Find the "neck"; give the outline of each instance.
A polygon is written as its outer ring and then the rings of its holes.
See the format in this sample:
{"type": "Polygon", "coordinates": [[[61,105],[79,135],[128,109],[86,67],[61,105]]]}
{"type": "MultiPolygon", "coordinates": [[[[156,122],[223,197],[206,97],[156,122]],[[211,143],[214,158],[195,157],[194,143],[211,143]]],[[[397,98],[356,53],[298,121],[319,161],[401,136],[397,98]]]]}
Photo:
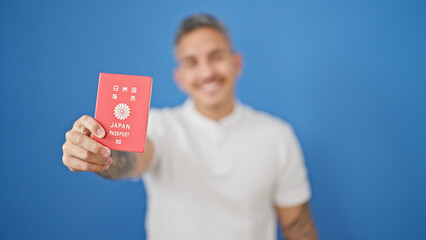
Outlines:
{"type": "Polygon", "coordinates": [[[231,113],[234,107],[234,101],[230,101],[225,104],[218,106],[208,108],[200,106],[196,104],[194,104],[197,111],[206,117],[211,119],[215,121],[218,121],[226,116],[231,113]]]}

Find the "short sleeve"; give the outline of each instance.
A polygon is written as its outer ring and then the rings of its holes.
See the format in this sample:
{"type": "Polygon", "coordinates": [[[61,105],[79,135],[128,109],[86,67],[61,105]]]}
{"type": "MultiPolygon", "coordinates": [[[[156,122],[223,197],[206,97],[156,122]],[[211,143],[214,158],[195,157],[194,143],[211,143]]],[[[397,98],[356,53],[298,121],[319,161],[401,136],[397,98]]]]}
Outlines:
{"type": "Polygon", "coordinates": [[[286,124],[284,129],[280,132],[278,148],[279,155],[279,159],[274,196],[274,202],[276,206],[287,207],[296,206],[309,201],[311,194],[310,185],[307,176],[307,171],[304,162],[303,156],[299,142],[291,126],[286,124]]]}

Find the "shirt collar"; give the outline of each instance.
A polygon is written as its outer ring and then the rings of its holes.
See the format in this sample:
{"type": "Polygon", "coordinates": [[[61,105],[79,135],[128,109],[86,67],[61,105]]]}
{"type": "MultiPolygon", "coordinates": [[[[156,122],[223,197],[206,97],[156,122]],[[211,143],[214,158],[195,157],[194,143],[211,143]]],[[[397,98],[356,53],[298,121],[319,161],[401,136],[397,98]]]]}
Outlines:
{"type": "Polygon", "coordinates": [[[221,128],[232,127],[237,123],[240,118],[242,111],[242,105],[239,100],[234,100],[234,106],[231,112],[227,115],[218,121],[209,118],[201,114],[195,107],[194,102],[192,98],[188,98],[185,102],[183,107],[184,107],[187,117],[188,115],[189,120],[194,122],[202,126],[213,128],[221,128]]]}

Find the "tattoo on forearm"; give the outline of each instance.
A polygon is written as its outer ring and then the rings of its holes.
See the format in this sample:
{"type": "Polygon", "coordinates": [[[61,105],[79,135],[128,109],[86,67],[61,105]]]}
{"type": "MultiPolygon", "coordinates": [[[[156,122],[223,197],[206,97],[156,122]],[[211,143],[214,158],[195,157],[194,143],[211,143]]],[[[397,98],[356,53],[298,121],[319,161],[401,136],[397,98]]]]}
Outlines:
{"type": "Polygon", "coordinates": [[[105,178],[112,179],[120,179],[126,177],[133,169],[136,159],[135,155],[133,153],[129,152],[113,151],[111,155],[113,162],[107,170],[97,173],[99,175],[105,178]]]}
{"type": "Polygon", "coordinates": [[[288,224],[282,226],[283,232],[287,240],[317,240],[318,238],[316,230],[312,219],[310,213],[309,209],[308,204],[304,204],[302,210],[299,214],[293,221],[288,224]]]}

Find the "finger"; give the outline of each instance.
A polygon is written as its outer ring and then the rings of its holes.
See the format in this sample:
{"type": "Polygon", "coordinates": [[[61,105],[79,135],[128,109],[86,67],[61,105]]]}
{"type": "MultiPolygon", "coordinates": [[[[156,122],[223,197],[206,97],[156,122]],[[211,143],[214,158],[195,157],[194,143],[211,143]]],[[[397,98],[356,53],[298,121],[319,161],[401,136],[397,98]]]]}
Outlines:
{"type": "Polygon", "coordinates": [[[85,115],[83,116],[75,122],[74,127],[79,131],[82,133],[87,134],[87,130],[91,133],[95,134],[97,137],[102,138],[105,136],[105,131],[103,127],[97,121],[91,117],[87,115],[85,115]]]}
{"type": "Polygon", "coordinates": [[[79,146],[88,151],[97,155],[105,157],[109,157],[111,153],[110,149],[109,149],[90,137],[79,132],[75,131],[68,131],[66,134],[66,139],[72,143],[77,146],[79,146]]]}
{"type": "Polygon", "coordinates": [[[81,147],[68,142],[68,143],[64,144],[63,146],[63,150],[64,154],[69,155],[88,162],[100,165],[106,165],[113,161],[110,157],[108,157],[100,156],[90,152],[87,150],[81,147]]]}
{"type": "Polygon", "coordinates": [[[68,167],[70,171],[75,172],[81,172],[81,171],[68,167]]]}
{"type": "MultiPolygon", "coordinates": [[[[66,154],[64,154],[62,160],[64,165],[68,167],[71,170],[69,171],[78,172],[85,171],[84,167],[79,166],[80,167],[80,168],[76,168],[76,164],[78,166],[75,162],[77,160],[75,159],[82,160],[80,159],[79,159],[74,156],[66,154]]],[[[109,159],[106,165],[101,165],[95,164],[93,165],[98,165],[98,168],[102,169],[102,167],[107,167],[112,163],[112,159],[109,159]]],[[[84,163],[84,160],[83,161],[84,163]]]]}
{"type": "Polygon", "coordinates": [[[109,168],[110,165],[99,165],[84,161],[73,156],[64,155],[63,159],[64,165],[65,165],[72,171],[77,171],[75,172],[83,171],[98,172],[103,171],[109,168]]]}

